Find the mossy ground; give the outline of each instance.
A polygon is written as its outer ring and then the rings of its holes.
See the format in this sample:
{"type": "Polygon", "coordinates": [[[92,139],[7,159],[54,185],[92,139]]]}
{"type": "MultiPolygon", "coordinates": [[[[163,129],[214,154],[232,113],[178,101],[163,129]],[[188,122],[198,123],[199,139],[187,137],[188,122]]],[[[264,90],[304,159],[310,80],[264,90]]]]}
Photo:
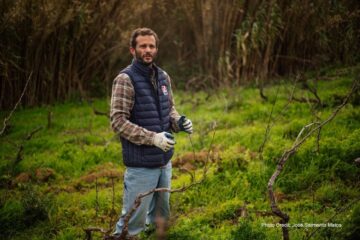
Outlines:
{"type": "MultiPolygon", "coordinates": [[[[184,133],[176,134],[176,153],[174,157],[173,188],[178,188],[190,183],[189,169],[199,179],[202,175],[205,163],[209,158],[209,168],[206,179],[203,183],[184,192],[171,194],[172,217],[167,239],[280,239],[282,234],[277,224],[279,219],[271,214],[267,192],[267,183],[276,167],[276,162],[284,151],[290,147],[303,127],[312,122],[326,119],[350,89],[356,68],[329,69],[316,84],[309,73],[309,83],[316,86],[323,106],[293,101],[287,103],[294,86],[285,79],[265,88],[268,101],[262,100],[257,89],[252,87],[224,89],[213,93],[200,92],[190,93],[175,91],[175,95],[178,111],[187,115],[193,122],[195,131],[191,139],[184,133]],[[258,151],[264,140],[266,128],[270,121],[271,128],[261,157],[258,151]]],[[[108,99],[99,99],[90,103],[74,102],[28,109],[18,109],[10,120],[10,127],[1,139],[0,160],[1,186],[0,231],[1,239],[83,239],[85,235],[83,229],[89,226],[108,228],[111,220],[115,221],[121,208],[123,166],[119,141],[110,128],[109,120],[106,116],[94,114],[93,108],[105,112],[109,110],[108,99]],[[24,140],[30,132],[40,126],[44,127],[29,140],[24,140]],[[51,124],[48,128],[48,113],[51,112],[51,124]],[[17,157],[21,144],[23,148],[19,158],[17,157]]],[[[353,162],[360,154],[360,118],[359,93],[357,93],[332,121],[321,130],[319,150],[317,146],[316,135],[310,138],[286,164],[284,171],[277,180],[275,190],[280,208],[290,216],[290,239],[304,239],[314,231],[313,239],[355,239],[359,233],[359,185],[360,167],[353,162]],[[341,224],[341,227],[310,227],[300,226],[311,223],[322,224],[332,223],[341,224]]],[[[313,98],[312,94],[298,83],[294,93],[297,98],[313,98]]],[[[155,239],[155,235],[147,236],[142,239],[155,239]]],[[[2,120],[9,112],[1,112],[2,120]]],[[[100,234],[93,235],[100,239],[100,234]]]]}

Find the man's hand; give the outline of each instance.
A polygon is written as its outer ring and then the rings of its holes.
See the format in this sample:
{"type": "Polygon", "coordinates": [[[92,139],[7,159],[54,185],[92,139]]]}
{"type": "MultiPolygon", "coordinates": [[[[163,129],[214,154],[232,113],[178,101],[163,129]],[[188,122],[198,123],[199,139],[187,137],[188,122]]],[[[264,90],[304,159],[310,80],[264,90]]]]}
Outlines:
{"type": "Polygon", "coordinates": [[[153,144],[157,147],[161,149],[165,152],[169,151],[172,147],[173,148],[175,143],[173,135],[167,132],[156,133],[153,139],[153,144]]]}
{"type": "Polygon", "coordinates": [[[185,116],[181,116],[179,120],[178,121],[178,125],[181,131],[184,131],[190,134],[194,133],[193,132],[193,129],[191,120],[187,119],[185,116]]]}

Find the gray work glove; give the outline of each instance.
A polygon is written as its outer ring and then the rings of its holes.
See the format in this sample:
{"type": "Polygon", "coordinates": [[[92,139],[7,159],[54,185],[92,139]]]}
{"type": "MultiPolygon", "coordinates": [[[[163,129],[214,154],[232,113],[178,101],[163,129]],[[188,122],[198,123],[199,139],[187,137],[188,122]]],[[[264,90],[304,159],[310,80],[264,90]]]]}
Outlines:
{"type": "Polygon", "coordinates": [[[178,123],[178,125],[181,131],[184,131],[190,134],[194,133],[193,132],[192,122],[191,120],[186,118],[186,116],[181,116],[177,123],[178,123]]]}
{"type": "Polygon", "coordinates": [[[175,143],[173,135],[167,132],[156,133],[153,139],[153,144],[157,147],[161,149],[165,152],[169,151],[172,147],[173,148],[175,143]]]}

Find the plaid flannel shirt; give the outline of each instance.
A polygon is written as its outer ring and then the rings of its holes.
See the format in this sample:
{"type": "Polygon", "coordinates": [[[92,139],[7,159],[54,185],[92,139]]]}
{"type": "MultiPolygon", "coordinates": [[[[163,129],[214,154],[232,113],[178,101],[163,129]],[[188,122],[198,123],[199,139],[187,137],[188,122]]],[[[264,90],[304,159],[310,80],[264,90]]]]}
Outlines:
{"type": "MultiPolygon", "coordinates": [[[[138,145],[144,144],[147,145],[153,145],[153,139],[156,133],[148,130],[140,126],[129,121],[130,117],[131,111],[134,105],[134,101],[135,91],[133,85],[129,76],[124,73],[120,73],[114,80],[112,88],[111,106],[110,113],[111,126],[114,131],[122,137],[138,145]]],[[[175,110],[174,101],[171,88],[171,81],[169,75],[166,74],[169,84],[170,114],[171,123],[171,127],[174,132],[178,132],[179,128],[177,124],[177,121],[180,117],[179,113],[175,110]]]]}

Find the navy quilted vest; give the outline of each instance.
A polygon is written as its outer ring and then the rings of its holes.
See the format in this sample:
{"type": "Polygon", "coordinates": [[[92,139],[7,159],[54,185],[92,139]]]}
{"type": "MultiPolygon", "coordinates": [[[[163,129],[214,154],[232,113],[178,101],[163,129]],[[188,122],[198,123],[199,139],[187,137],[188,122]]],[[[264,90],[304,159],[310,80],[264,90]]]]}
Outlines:
{"type": "MultiPolygon", "coordinates": [[[[126,73],[131,79],[135,92],[135,102],[131,114],[130,121],[148,130],[159,133],[165,131],[170,132],[170,105],[168,91],[170,91],[167,79],[165,73],[158,67],[154,67],[157,84],[157,89],[155,89],[151,82],[151,69],[147,66],[142,64],[136,60],[133,60],[132,64],[120,72],[126,73]]],[[[158,167],[166,165],[173,155],[173,149],[165,152],[155,146],[143,145],[137,145],[121,137],[124,165],[131,167],[158,167]]]]}

